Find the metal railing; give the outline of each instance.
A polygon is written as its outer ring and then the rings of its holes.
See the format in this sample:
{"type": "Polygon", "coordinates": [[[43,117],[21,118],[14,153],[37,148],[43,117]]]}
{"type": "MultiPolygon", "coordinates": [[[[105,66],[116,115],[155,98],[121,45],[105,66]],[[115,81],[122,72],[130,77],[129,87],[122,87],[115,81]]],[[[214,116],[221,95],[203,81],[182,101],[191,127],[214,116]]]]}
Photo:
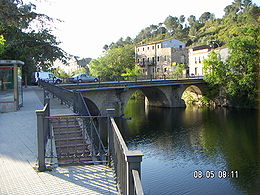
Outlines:
{"type": "Polygon", "coordinates": [[[121,76],[104,76],[98,77],[99,79],[98,83],[103,82],[114,81],[118,82],[129,81],[134,81],[151,80],[158,80],[175,79],[177,80],[182,79],[200,79],[204,77],[202,76],[197,75],[191,76],[178,76],[167,74],[156,74],[156,73],[153,75],[141,75],[135,76],[137,75],[121,76]]]}
{"type": "MultiPolygon", "coordinates": [[[[95,125],[94,118],[107,118],[108,148],[107,153],[109,164],[114,168],[118,185],[118,188],[121,194],[126,195],[133,195],[131,194],[144,195],[141,182],[141,163],[143,154],[139,151],[132,151],[128,149],[122,136],[115,122],[114,117],[115,109],[107,109],[108,116],[91,116],[87,106],[81,93],[75,91],[71,92],[66,89],[43,81],[39,81],[39,85],[57,97],[63,102],[73,107],[74,112],[79,114],[81,116],[74,116],[80,118],[84,127],[83,130],[85,138],[91,139],[92,148],[93,148],[92,152],[96,158],[100,157],[101,160],[106,154],[105,148],[101,139],[100,134],[95,125]]],[[[39,170],[43,171],[46,169],[44,156],[45,152],[42,148],[46,147],[46,143],[47,135],[49,131],[48,123],[50,119],[49,111],[45,111],[49,109],[49,104],[47,104],[42,111],[36,111],[37,115],[38,129],[44,139],[38,139],[42,141],[38,147],[38,151],[40,146],[41,151],[38,153],[39,157],[39,170]]]]}
{"type": "MultiPolygon", "coordinates": [[[[143,153],[140,151],[132,151],[128,149],[122,136],[117,126],[113,117],[108,117],[108,154],[110,159],[111,165],[115,170],[118,187],[121,194],[126,195],[133,195],[131,194],[144,195],[141,182],[141,164],[143,153]]],[[[107,109],[108,116],[112,116],[114,112],[114,109],[107,109]]]]}
{"type": "MultiPolygon", "coordinates": [[[[95,124],[87,106],[81,93],[74,91],[72,92],[66,89],[59,86],[55,86],[54,84],[39,80],[39,86],[43,87],[44,89],[45,90],[51,93],[61,101],[61,103],[65,103],[68,106],[73,108],[74,113],[76,113],[80,115],[76,118],[81,121],[83,130],[83,135],[87,134],[91,141],[92,149],[92,153],[99,161],[102,160],[106,163],[106,151],[103,143],[101,139],[100,134],[95,124]]],[[[47,93],[43,93],[48,97],[47,93]]],[[[47,119],[51,118],[48,115],[47,119]]]]}

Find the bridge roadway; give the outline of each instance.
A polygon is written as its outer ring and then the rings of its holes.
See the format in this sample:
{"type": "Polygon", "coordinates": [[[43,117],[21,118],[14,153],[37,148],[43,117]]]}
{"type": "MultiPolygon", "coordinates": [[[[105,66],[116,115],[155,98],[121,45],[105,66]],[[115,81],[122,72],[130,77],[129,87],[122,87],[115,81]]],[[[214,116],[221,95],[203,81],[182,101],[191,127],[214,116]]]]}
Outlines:
{"type": "Polygon", "coordinates": [[[205,82],[202,77],[198,78],[194,78],[176,79],[169,79],[147,80],[127,81],[122,81],[114,82],[116,81],[107,82],[87,83],[66,84],[62,84],[58,86],[60,86],[70,90],[84,91],[103,90],[109,90],[126,88],[155,87],[167,86],[180,85],[188,85],[201,84],[205,84],[205,82]]]}
{"type": "Polygon", "coordinates": [[[184,100],[181,99],[184,91],[188,90],[201,95],[203,94],[207,86],[205,81],[201,78],[187,78],[185,79],[178,79],[156,80],[149,80],[127,81],[111,82],[89,83],[65,84],[58,85],[69,90],[75,90],[81,92],[86,102],[92,115],[104,115],[107,108],[115,108],[118,115],[123,115],[126,106],[128,101],[135,91],[140,90],[146,96],[147,104],[151,106],[164,107],[186,107],[184,100]]]}

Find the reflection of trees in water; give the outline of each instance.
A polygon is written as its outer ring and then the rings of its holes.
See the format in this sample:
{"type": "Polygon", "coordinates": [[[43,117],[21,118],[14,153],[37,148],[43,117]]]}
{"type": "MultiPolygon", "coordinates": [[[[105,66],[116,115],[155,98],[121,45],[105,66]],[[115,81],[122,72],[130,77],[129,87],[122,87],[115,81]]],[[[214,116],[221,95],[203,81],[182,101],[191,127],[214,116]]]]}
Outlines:
{"type": "Polygon", "coordinates": [[[139,102],[130,104],[130,109],[126,109],[126,115],[132,117],[132,121],[123,122],[123,134],[127,139],[130,146],[135,148],[140,147],[151,156],[155,155],[165,161],[174,160],[180,158],[185,161],[192,161],[196,163],[199,161],[213,164],[220,169],[239,171],[239,178],[229,180],[242,191],[252,193],[256,191],[257,181],[258,183],[260,178],[259,173],[260,171],[259,166],[260,162],[259,153],[259,142],[257,134],[256,115],[255,111],[229,111],[225,109],[217,109],[213,110],[193,108],[187,109],[167,109],[163,108],[149,107],[148,115],[144,115],[144,106],[139,102]]]}
{"type": "Polygon", "coordinates": [[[201,144],[205,149],[208,154],[213,155],[217,152],[222,154],[226,162],[226,166],[227,170],[239,170],[239,178],[230,180],[241,190],[244,191],[251,192],[256,189],[257,181],[259,186],[260,174],[259,176],[260,170],[259,148],[257,144],[260,140],[257,140],[257,128],[256,121],[257,123],[256,113],[253,111],[234,111],[230,111],[225,114],[222,112],[227,112],[222,109],[218,109],[205,116],[205,127],[202,132],[201,140],[201,144]]]}

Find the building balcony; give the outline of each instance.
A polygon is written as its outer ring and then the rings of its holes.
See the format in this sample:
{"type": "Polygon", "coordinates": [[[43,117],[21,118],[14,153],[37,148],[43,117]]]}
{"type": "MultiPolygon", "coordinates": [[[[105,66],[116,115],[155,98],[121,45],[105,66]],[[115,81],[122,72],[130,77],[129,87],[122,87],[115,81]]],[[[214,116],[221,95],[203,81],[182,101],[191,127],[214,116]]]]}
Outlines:
{"type": "Polygon", "coordinates": [[[155,64],[155,62],[148,62],[147,65],[150,66],[154,66],[155,64]]]}

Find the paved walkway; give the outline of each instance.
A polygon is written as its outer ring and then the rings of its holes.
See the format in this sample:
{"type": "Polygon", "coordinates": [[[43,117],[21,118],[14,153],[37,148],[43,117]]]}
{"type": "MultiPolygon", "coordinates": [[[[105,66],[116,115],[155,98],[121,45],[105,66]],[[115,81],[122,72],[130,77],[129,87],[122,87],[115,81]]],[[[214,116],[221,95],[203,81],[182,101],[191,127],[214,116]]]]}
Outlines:
{"type": "MultiPolygon", "coordinates": [[[[35,110],[44,108],[41,102],[43,99],[43,91],[39,88],[35,86],[24,89],[24,106],[17,112],[4,113],[0,114],[0,194],[68,194],[117,194],[116,185],[113,177],[113,173],[111,169],[103,165],[79,166],[59,167],[52,171],[48,172],[37,172],[36,167],[37,156],[36,133],[36,117],[35,110]]],[[[73,113],[64,106],[59,104],[57,100],[51,98],[51,114],[56,114],[73,113]]]]}

